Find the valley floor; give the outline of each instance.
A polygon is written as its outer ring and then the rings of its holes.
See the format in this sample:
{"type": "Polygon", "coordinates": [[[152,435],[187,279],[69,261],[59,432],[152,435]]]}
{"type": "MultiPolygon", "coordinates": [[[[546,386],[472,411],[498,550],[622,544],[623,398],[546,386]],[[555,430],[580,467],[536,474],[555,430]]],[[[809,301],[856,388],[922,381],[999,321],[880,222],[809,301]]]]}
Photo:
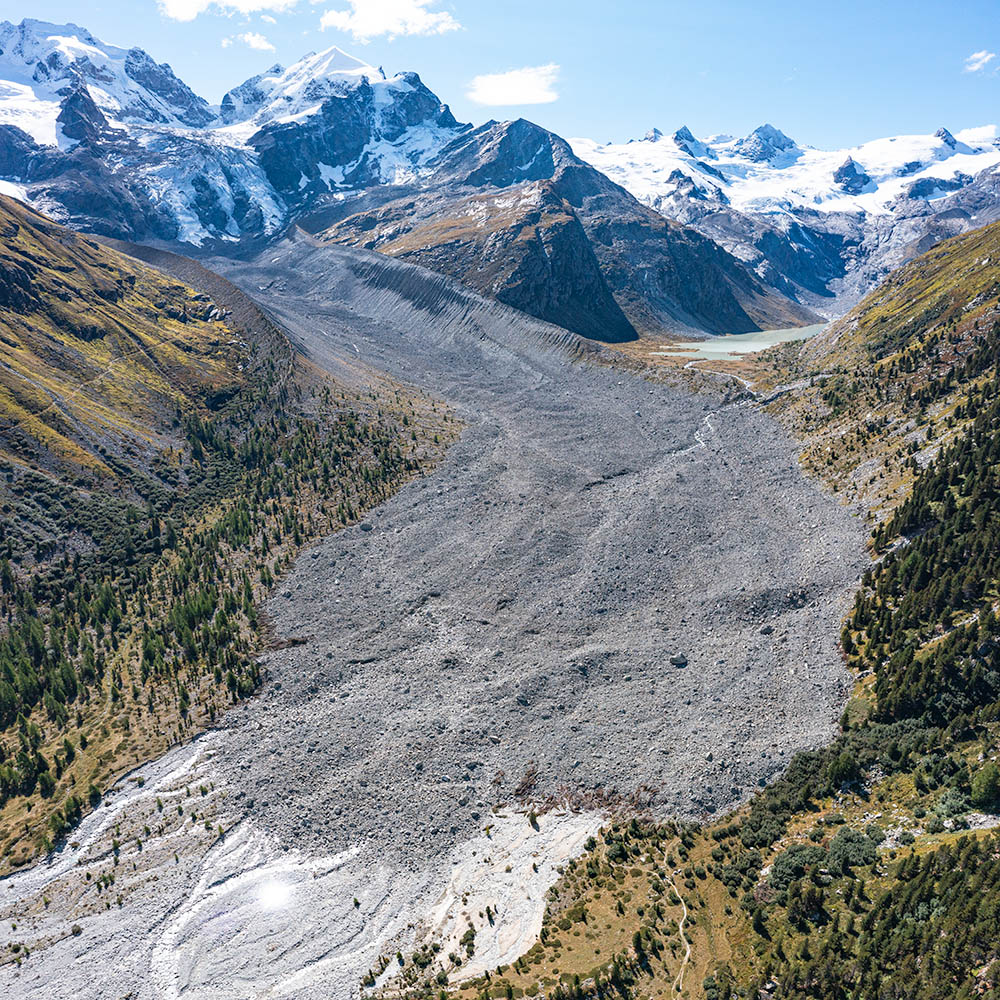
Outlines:
{"type": "Polygon", "coordinates": [[[638,796],[662,816],[717,814],[784,769],[793,751],[829,741],[850,685],[838,651],[838,630],[866,561],[860,524],[799,472],[794,443],[776,423],[744,399],[637,377],[591,359],[575,340],[437,277],[384,258],[296,241],[253,264],[229,265],[226,273],[274,314],[313,361],[362,386],[382,370],[444,398],[466,424],[462,436],[433,474],[406,487],[362,524],[336,534],[302,555],[269,606],[279,635],[297,641],[263,657],[270,680],[260,697],[233,710],[220,728],[131,776],[52,860],[0,882],[0,914],[31,954],[0,972],[9,997],[356,997],[362,976],[420,941],[422,917],[456,933],[472,921],[482,953],[507,961],[538,931],[545,888],[614,804],[638,796]],[[524,931],[488,945],[490,899],[524,931]],[[541,814],[535,831],[523,802],[572,805],[541,814]],[[476,882],[476,857],[489,874],[476,882]],[[681,651],[687,667],[669,663],[681,651]]]}

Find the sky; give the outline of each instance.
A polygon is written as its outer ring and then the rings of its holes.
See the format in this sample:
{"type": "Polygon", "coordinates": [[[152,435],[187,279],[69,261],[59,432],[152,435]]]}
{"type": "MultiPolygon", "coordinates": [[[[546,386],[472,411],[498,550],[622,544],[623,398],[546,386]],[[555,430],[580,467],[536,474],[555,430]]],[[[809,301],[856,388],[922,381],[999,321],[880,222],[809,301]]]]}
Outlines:
{"type": "Polygon", "coordinates": [[[928,0],[840,0],[835,4],[782,0],[427,0],[87,0],[0,0],[0,20],[20,21],[25,15],[58,23],[76,22],[111,44],[142,47],[214,104],[229,88],[279,62],[286,66],[307,52],[337,46],[391,73],[412,69],[464,121],[526,117],[562,135],[617,142],[642,135],[654,126],[669,132],[686,123],[700,137],[723,133],[744,135],[766,120],[803,144],[839,149],[884,136],[1000,123],[1000,0],[963,0],[957,5],[928,0]]]}

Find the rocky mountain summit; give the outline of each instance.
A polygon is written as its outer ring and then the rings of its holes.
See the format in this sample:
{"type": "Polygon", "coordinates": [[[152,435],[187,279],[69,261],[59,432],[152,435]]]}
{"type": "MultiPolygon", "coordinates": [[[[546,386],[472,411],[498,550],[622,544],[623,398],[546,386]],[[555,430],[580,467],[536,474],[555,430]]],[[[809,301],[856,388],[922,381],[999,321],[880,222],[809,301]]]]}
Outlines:
{"type": "Polygon", "coordinates": [[[620,144],[599,144],[587,139],[572,139],[574,152],[633,193],[640,201],[712,238],[749,266],[770,286],[830,317],[843,313],[894,268],[928,249],[936,240],[961,233],[1000,218],[1000,206],[994,197],[1000,163],[1000,139],[994,126],[954,134],[942,127],[933,134],[882,138],[848,150],[821,150],[799,144],[769,123],[745,137],[717,136],[699,140],[685,125],[669,136],[655,128],[642,139],[620,144]]]}
{"type": "Polygon", "coordinates": [[[277,65],[228,92],[219,107],[212,107],[183,84],[166,64],[158,65],[140,49],[122,50],[99,41],[82,27],[25,20],[20,25],[0,24],[0,173],[8,182],[8,191],[77,227],[119,237],[184,242],[193,246],[266,238],[279,232],[316,193],[395,181],[462,129],[447,110],[412,72],[391,78],[335,48],[307,56],[286,70],[277,65]]]}

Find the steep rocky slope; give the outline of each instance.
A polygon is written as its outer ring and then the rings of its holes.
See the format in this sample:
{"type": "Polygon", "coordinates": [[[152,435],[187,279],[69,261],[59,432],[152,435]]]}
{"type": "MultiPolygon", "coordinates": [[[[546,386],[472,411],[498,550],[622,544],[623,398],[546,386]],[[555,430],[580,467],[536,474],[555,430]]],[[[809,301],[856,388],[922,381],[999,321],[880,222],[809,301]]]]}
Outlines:
{"type": "Polygon", "coordinates": [[[763,381],[802,383],[797,393],[785,394],[774,404],[805,441],[804,460],[811,469],[831,482],[844,497],[880,520],[888,516],[908,494],[917,476],[943,447],[963,435],[974,415],[967,402],[991,380],[996,359],[994,327],[1000,317],[1000,224],[995,223],[941,243],[895,272],[851,312],[805,344],[783,348],[762,370],[763,381]]]}
{"type": "Polygon", "coordinates": [[[662,330],[726,333],[806,324],[814,314],[770,289],[712,241],[654,212],[574,155],[565,141],[528,121],[490,123],[462,134],[431,160],[419,192],[409,191],[399,198],[391,188],[367,193],[360,213],[349,199],[337,210],[348,216],[324,231],[328,239],[400,256],[455,276],[476,289],[535,315],[597,339],[619,341],[662,330]]]}

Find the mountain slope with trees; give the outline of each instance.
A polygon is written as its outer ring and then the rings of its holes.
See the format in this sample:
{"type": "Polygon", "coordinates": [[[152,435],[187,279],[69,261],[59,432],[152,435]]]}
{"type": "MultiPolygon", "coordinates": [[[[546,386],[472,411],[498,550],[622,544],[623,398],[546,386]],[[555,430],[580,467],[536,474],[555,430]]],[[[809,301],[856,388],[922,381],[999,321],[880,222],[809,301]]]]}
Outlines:
{"type": "Polygon", "coordinates": [[[379,395],[339,384],[297,353],[281,331],[234,290],[222,309],[209,296],[52,223],[6,197],[0,203],[0,420],[0,510],[0,867],[23,864],[65,833],[121,773],[203,727],[262,681],[254,656],[268,636],[258,604],[303,545],[356,520],[434,458],[450,433],[446,416],[387,383],[379,395]]]}

